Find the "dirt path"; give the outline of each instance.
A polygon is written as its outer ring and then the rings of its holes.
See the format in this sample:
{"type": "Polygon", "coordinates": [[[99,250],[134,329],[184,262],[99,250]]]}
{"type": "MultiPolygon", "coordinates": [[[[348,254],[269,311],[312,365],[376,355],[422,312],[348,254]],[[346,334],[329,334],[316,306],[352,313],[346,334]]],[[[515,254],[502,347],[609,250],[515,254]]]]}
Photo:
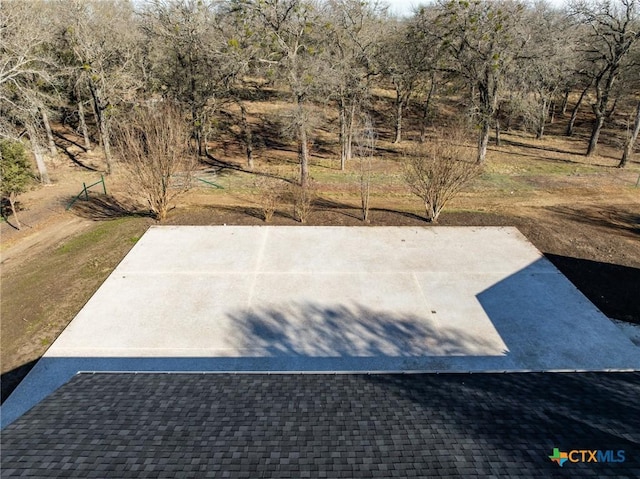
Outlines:
{"type": "Polygon", "coordinates": [[[18,231],[13,216],[0,223],[0,254],[3,273],[8,273],[15,267],[19,267],[20,263],[27,262],[45,250],[53,248],[90,226],[92,222],[66,210],[69,203],[82,189],[82,182],[90,184],[100,177],[99,173],[84,171],[77,167],[60,166],[52,171],[53,184],[45,187],[37,187],[19,197],[20,209],[18,215],[23,227],[18,231]]]}

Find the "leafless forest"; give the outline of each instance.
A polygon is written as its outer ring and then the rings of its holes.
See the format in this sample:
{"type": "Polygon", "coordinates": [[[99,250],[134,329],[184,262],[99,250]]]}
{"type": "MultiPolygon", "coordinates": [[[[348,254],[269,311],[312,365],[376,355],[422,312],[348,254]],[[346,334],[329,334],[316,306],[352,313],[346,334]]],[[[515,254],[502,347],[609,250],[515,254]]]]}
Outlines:
{"type": "MultiPolygon", "coordinates": [[[[351,161],[363,128],[375,137],[379,124],[372,99],[376,91],[394,92],[393,141],[403,142],[403,121],[406,110],[420,111],[419,141],[444,128],[469,131],[477,144],[475,163],[484,163],[490,141],[500,142],[501,131],[517,128],[533,132],[540,139],[555,115],[569,117],[566,135],[572,135],[578,110],[586,111],[593,123],[589,140],[585,145],[585,155],[595,155],[605,125],[620,107],[636,113],[619,148],[620,168],[628,164],[640,126],[640,0],[579,0],[558,8],[544,2],[442,0],[428,3],[406,19],[389,15],[384,5],[364,0],[3,0],[0,9],[0,137],[21,142],[32,152],[41,182],[48,183],[47,156],[56,154],[52,124],[71,125],[82,139],[82,149],[102,152],[105,172],[143,162],[145,151],[159,155],[156,146],[145,147],[146,127],[142,110],[170,109],[172,119],[184,125],[160,126],[185,133],[186,148],[176,148],[197,158],[216,154],[208,147],[224,127],[220,112],[231,104],[240,112],[238,124],[247,169],[254,169],[254,127],[247,120],[247,103],[258,98],[272,98],[289,105],[274,136],[287,135],[297,144],[300,186],[309,183],[309,159],[315,133],[326,126],[318,108],[335,110],[341,168],[351,161]],[[455,105],[454,120],[439,118],[439,104],[446,100],[455,105]],[[129,155],[136,143],[139,151],[129,155]]],[[[157,114],[146,114],[149,119],[167,118],[157,114]]],[[[168,176],[176,172],[163,166],[168,176]]],[[[164,181],[162,174],[152,181],[164,181]]]]}

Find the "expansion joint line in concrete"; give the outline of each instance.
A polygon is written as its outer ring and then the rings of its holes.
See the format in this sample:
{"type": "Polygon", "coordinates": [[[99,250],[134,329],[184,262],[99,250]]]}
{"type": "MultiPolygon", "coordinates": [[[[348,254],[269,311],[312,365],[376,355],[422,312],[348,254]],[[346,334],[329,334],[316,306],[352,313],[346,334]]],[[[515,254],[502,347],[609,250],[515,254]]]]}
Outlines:
{"type": "Polygon", "coordinates": [[[262,240],[259,248],[255,266],[253,276],[251,280],[247,302],[247,306],[251,308],[253,299],[258,276],[260,272],[262,265],[264,254],[266,248],[266,244],[268,240],[269,229],[267,227],[263,232],[262,240]]]}

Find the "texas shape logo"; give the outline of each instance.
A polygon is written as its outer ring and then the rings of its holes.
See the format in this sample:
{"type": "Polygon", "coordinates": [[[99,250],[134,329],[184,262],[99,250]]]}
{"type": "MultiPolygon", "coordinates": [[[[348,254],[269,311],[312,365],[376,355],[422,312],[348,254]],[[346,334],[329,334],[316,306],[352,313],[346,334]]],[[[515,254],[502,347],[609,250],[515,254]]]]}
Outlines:
{"type": "Polygon", "coordinates": [[[568,453],[564,452],[560,452],[559,448],[554,448],[553,451],[553,455],[549,456],[549,457],[552,461],[557,463],[561,468],[568,459],[568,453]]]}

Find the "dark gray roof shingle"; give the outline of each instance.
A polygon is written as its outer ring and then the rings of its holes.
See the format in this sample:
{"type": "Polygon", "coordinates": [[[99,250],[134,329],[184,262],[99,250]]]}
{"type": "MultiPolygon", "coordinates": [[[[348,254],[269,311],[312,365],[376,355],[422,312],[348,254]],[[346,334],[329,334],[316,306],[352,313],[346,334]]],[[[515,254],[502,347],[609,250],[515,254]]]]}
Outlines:
{"type": "Polygon", "coordinates": [[[640,477],[640,373],[406,374],[348,375],[308,374],[80,374],[2,432],[2,477],[108,477],[112,478],[175,477],[291,477],[366,478],[381,477],[640,477]],[[567,463],[561,468],[549,460],[554,446],[563,451],[574,449],[625,450],[625,463],[567,463]]]}

